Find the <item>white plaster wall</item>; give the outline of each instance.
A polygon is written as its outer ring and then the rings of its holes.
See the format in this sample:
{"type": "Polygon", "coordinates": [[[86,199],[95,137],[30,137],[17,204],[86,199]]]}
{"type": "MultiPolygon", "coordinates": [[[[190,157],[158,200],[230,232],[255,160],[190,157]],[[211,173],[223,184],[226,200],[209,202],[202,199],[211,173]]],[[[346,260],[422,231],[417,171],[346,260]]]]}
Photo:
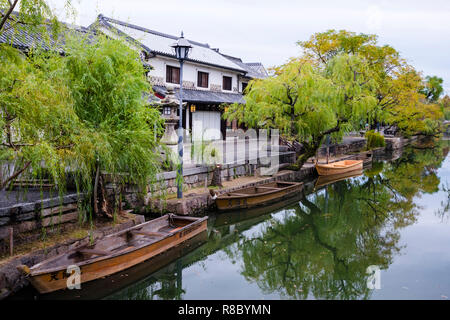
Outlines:
{"type": "MultiPolygon", "coordinates": [[[[197,64],[185,61],[183,71],[183,81],[191,81],[194,85],[195,89],[202,90],[211,90],[211,84],[219,86],[222,88],[223,80],[223,76],[228,76],[232,77],[232,91],[222,90],[222,92],[236,93],[242,91],[242,84],[238,82],[238,72],[234,72],[230,70],[212,67],[201,64],[197,64]],[[198,71],[206,72],[209,73],[209,77],[208,88],[197,87],[197,81],[198,71]],[[233,91],[235,87],[237,91],[233,91]]],[[[166,65],[169,65],[179,67],[179,61],[173,58],[160,56],[157,56],[149,59],[147,61],[154,69],[149,72],[149,76],[158,77],[163,81],[163,84],[169,84],[165,82],[166,78],[166,65]]],[[[117,35],[106,28],[101,27],[101,31],[113,38],[117,38],[117,35]]],[[[142,48],[137,48],[136,46],[130,44],[130,47],[140,52],[142,48]]],[[[176,84],[171,84],[176,87],[176,84]]]]}
{"type": "MultiPolygon", "coordinates": [[[[234,93],[233,88],[237,88],[239,90],[237,77],[239,73],[228,70],[216,68],[189,62],[185,62],[183,70],[183,81],[191,81],[196,89],[201,90],[211,90],[211,85],[216,85],[222,88],[223,76],[228,76],[232,78],[232,89],[231,91],[223,90],[221,91],[234,93]],[[198,71],[206,72],[209,73],[209,79],[208,88],[197,87],[197,81],[198,71]]],[[[149,76],[158,77],[162,79],[165,84],[170,84],[165,82],[166,80],[166,66],[168,65],[176,67],[179,67],[179,62],[175,59],[168,58],[157,56],[148,60],[148,62],[154,69],[149,72],[149,76]]],[[[175,87],[178,86],[174,84],[175,87]]]]}

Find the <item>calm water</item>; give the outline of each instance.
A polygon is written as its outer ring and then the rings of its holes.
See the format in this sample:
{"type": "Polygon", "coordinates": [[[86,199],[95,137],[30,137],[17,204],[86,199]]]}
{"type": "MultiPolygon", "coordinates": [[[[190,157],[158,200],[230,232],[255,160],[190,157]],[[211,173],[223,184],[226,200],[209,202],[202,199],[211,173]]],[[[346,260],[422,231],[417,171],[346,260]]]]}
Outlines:
{"type": "Polygon", "coordinates": [[[159,258],[156,262],[143,264],[120,275],[103,280],[102,284],[84,290],[75,298],[145,299],[450,299],[450,214],[449,205],[450,173],[449,140],[441,140],[434,149],[406,148],[401,155],[394,155],[376,163],[362,175],[323,186],[317,180],[307,184],[305,194],[285,203],[257,210],[210,216],[208,233],[190,242],[187,247],[177,249],[159,258]],[[365,272],[370,265],[379,268],[380,289],[369,289],[366,284],[369,275],[365,272]]]}

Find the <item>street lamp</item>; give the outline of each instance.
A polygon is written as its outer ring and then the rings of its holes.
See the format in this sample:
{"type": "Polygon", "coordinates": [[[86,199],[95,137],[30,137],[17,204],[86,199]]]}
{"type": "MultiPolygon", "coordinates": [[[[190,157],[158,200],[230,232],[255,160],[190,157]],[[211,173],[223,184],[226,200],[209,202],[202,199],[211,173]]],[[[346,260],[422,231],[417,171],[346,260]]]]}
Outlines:
{"type": "Polygon", "coordinates": [[[179,117],[178,140],[178,144],[179,164],[178,173],[179,177],[177,185],[177,198],[182,199],[182,189],[183,167],[183,135],[182,120],[183,90],[182,86],[183,82],[183,68],[184,60],[188,58],[189,51],[192,47],[187,39],[185,39],[181,31],[181,37],[172,46],[174,49],[176,57],[180,63],[180,79],[179,102],[179,117]]]}

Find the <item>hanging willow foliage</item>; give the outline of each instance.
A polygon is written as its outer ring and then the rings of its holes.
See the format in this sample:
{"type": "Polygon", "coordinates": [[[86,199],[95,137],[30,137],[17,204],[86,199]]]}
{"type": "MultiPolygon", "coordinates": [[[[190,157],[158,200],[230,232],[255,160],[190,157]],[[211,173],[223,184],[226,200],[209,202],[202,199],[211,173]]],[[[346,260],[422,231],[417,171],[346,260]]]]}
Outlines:
{"type": "Polygon", "coordinates": [[[56,55],[47,61],[32,53],[27,57],[8,45],[0,45],[0,150],[1,170],[0,189],[6,188],[10,182],[24,173],[29,172],[36,177],[49,174],[55,183],[63,190],[67,163],[71,157],[75,139],[82,129],[71,103],[71,94],[68,87],[66,86],[62,68],[63,64],[62,58],[56,55]]]}
{"type": "Polygon", "coordinates": [[[443,115],[436,103],[442,91],[442,79],[429,76],[425,78],[402,58],[399,52],[389,45],[379,45],[377,35],[361,34],[344,30],[330,30],[323,32],[315,33],[306,41],[299,41],[298,45],[302,48],[304,55],[316,65],[322,67],[337,55],[341,54],[358,55],[364,59],[371,71],[371,78],[377,84],[375,88],[377,105],[367,116],[366,121],[371,124],[373,130],[380,123],[397,126],[403,136],[418,135],[437,135],[442,130],[440,121],[443,115]]]}
{"type": "Polygon", "coordinates": [[[158,138],[162,133],[163,122],[158,109],[148,106],[145,95],[152,91],[145,77],[145,70],[137,53],[120,40],[114,40],[100,36],[93,39],[66,36],[65,57],[53,52],[37,51],[25,56],[9,46],[2,46],[0,52],[0,107],[1,117],[0,121],[1,139],[0,160],[3,160],[3,173],[0,180],[3,188],[20,175],[27,172],[33,175],[42,176],[42,172],[54,181],[61,193],[70,180],[76,184],[79,191],[85,193],[90,201],[87,208],[103,207],[96,211],[111,214],[111,205],[106,206],[105,182],[100,175],[101,193],[97,195],[103,203],[92,198],[99,181],[97,173],[107,173],[116,184],[134,183],[143,189],[156,176],[161,164],[158,149],[158,138]]]}
{"type": "MultiPolygon", "coordinates": [[[[153,107],[149,107],[143,94],[151,92],[151,88],[145,77],[145,70],[136,52],[119,40],[112,40],[100,35],[95,41],[72,39],[69,47],[66,68],[68,83],[74,102],[74,110],[88,134],[79,137],[75,151],[77,158],[75,163],[81,172],[85,188],[92,186],[92,180],[98,170],[106,172],[112,176],[115,183],[123,184],[128,183],[136,184],[143,189],[161,168],[159,153],[155,152],[158,147],[158,138],[163,132],[163,121],[158,110],[153,107]]],[[[94,199],[94,210],[96,204],[94,199]]]]}
{"type": "Polygon", "coordinates": [[[297,159],[297,163],[300,168],[310,156],[314,156],[326,135],[330,135],[336,140],[341,139],[344,133],[358,127],[375,106],[376,102],[373,89],[376,85],[372,79],[370,70],[365,62],[357,55],[340,54],[329,60],[321,69],[307,59],[294,59],[282,66],[275,69],[275,75],[264,79],[251,81],[245,98],[246,105],[233,104],[224,115],[227,120],[237,119],[240,123],[245,123],[252,128],[278,128],[287,139],[297,141],[303,145],[304,153],[297,159]]]}

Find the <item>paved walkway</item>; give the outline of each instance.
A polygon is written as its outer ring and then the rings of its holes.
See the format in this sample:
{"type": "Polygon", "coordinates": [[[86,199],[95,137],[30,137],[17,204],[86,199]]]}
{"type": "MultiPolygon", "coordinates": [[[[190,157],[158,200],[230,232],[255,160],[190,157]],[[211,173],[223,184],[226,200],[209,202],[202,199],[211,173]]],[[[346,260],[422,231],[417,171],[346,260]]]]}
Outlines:
{"type": "MultiPolygon", "coordinates": [[[[207,164],[220,163],[225,164],[242,163],[247,160],[251,162],[253,161],[256,163],[257,158],[276,157],[286,154],[284,145],[280,149],[277,145],[271,146],[256,139],[239,139],[229,138],[225,141],[223,140],[219,140],[204,142],[198,142],[192,143],[190,142],[184,143],[183,150],[183,160],[184,168],[187,168],[195,166],[199,164],[207,164]],[[211,156],[212,150],[214,150],[215,156],[211,156]]],[[[179,153],[176,145],[171,147],[175,155],[179,153]]]]}

